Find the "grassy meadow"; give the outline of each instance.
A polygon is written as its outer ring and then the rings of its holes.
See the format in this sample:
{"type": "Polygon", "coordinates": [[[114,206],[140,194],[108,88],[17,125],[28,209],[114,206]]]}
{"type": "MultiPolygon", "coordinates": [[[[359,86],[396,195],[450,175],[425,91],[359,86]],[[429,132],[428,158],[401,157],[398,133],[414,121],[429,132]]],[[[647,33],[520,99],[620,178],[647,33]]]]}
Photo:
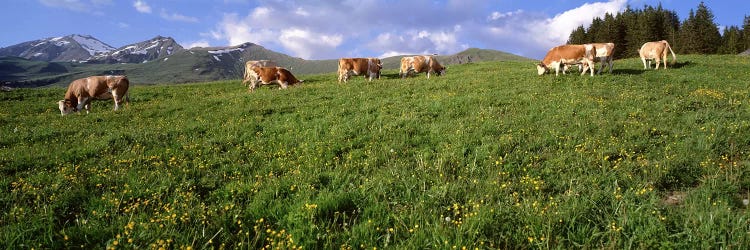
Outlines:
{"type": "Polygon", "coordinates": [[[358,76],[345,85],[337,83],[335,74],[301,75],[304,85],[284,90],[264,87],[249,94],[239,80],[178,85],[131,86],[130,105],[115,113],[111,102],[93,102],[91,114],[60,115],[55,102],[64,96],[63,88],[15,89],[0,95],[0,249],[54,248],[165,249],[245,248],[250,249],[382,249],[605,248],[740,249],[750,247],[750,215],[746,202],[750,195],[750,61],[747,57],[683,55],[668,70],[643,70],[639,59],[617,60],[612,74],[591,77],[574,74],[537,76],[532,62],[487,62],[450,66],[445,77],[398,79],[397,71],[384,71],[383,78],[369,83],[358,76]]]}

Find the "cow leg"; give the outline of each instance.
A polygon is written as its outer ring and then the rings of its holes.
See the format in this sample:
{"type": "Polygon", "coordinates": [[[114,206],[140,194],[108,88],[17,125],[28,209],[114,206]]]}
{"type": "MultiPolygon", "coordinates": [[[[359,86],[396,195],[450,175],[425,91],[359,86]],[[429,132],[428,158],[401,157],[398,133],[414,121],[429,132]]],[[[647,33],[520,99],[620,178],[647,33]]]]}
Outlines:
{"type": "Polygon", "coordinates": [[[647,60],[643,57],[641,57],[641,59],[643,63],[644,69],[648,69],[647,64],[647,60]]]}
{"type": "Polygon", "coordinates": [[[344,73],[343,78],[343,82],[346,83],[347,83],[349,78],[350,78],[351,74],[352,73],[348,71],[344,73]]]}
{"type": "Polygon", "coordinates": [[[584,75],[586,72],[586,71],[590,69],[590,65],[585,62],[585,60],[582,64],[582,69],[583,69],[580,74],[580,75],[584,75]]]}
{"type": "Polygon", "coordinates": [[[661,62],[658,58],[654,60],[656,63],[655,69],[658,70],[661,62]]]}
{"type": "Polygon", "coordinates": [[[279,81],[280,89],[287,89],[288,87],[288,83],[284,81],[279,81]]]}
{"type": "Polygon", "coordinates": [[[88,108],[87,103],[89,100],[88,96],[83,98],[79,99],[79,101],[77,105],[77,110],[80,111],[86,108],[88,114],[88,112],[89,106],[88,108]]]}
{"type": "Polygon", "coordinates": [[[120,97],[115,93],[113,91],[113,98],[115,106],[114,105],[114,110],[117,111],[120,107],[121,97],[120,97]]]}
{"type": "Polygon", "coordinates": [[[561,63],[557,62],[558,63],[553,62],[551,65],[554,69],[555,67],[555,75],[558,76],[561,69],[561,63]]]}
{"type": "Polygon", "coordinates": [[[120,104],[122,101],[122,97],[118,95],[117,91],[115,88],[112,92],[112,97],[114,101],[115,107],[114,105],[114,110],[116,111],[120,108],[120,104]]]}
{"type": "Polygon", "coordinates": [[[249,86],[248,91],[249,92],[253,92],[255,88],[256,88],[259,81],[260,80],[255,80],[257,81],[252,81],[249,86]]]}

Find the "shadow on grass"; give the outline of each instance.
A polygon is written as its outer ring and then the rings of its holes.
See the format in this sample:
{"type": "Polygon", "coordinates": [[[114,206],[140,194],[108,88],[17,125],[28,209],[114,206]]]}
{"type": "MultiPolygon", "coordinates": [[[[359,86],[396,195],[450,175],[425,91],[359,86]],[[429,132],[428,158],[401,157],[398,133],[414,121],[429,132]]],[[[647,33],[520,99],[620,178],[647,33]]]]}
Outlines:
{"type": "Polygon", "coordinates": [[[642,69],[613,69],[612,74],[615,75],[639,75],[644,73],[646,71],[642,69]]]}
{"type": "Polygon", "coordinates": [[[689,66],[693,64],[691,61],[679,61],[668,65],[669,68],[682,68],[686,66],[689,66]]]}

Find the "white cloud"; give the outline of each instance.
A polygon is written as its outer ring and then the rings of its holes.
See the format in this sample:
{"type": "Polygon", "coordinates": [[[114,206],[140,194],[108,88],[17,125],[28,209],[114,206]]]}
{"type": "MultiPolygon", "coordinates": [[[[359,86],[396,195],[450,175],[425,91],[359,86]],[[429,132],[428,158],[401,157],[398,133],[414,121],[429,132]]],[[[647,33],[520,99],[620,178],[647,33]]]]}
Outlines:
{"type": "Polygon", "coordinates": [[[138,0],[136,1],[135,1],[133,5],[136,10],[141,13],[150,13],[152,12],[151,7],[144,1],[138,0]]]}
{"type": "Polygon", "coordinates": [[[183,47],[188,49],[198,47],[210,47],[210,45],[208,41],[204,40],[200,40],[196,41],[192,41],[185,44],[187,45],[183,46],[183,47]]]}
{"type": "Polygon", "coordinates": [[[199,21],[198,18],[187,16],[182,15],[177,13],[169,13],[164,9],[162,9],[159,16],[166,20],[171,21],[190,22],[195,23],[199,21]]]}
{"type": "Polygon", "coordinates": [[[388,32],[380,34],[365,46],[374,51],[384,51],[379,57],[387,57],[402,54],[451,54],[459,52],[468,48],[468,45],[459,41],[458,36],[463,28],[454,26],[452,30],[446,31],[431,32],[426,30],[413,30],[398,34],[388,32]]]}
{"type": "Polygon", "coordinates": [[[488,25],[481,25],[477,28],[477,39],[489,45],[501,44],[504,48],[495,48],[533,58],[541,58],[552,47],[566,43],[570,33],[577,27],[582,25],[586,26],[590,25],[594,17],[603,17],[607,13],[617,13],[623,11],[627,4],[627,0],[613,0],[606,2],[586,3],[576,8],[549,17],[542,14],[520,10],[506,13],[492,12],[487,18],[488,25]]]}
{"type": "Polygon", "coordinates": [[[305,10],[301,8],[297,8],[295,11],[295,15],[296,13],[297,15],[306,17],[310,16],[310,13],[305,10]]]}
{"type": "MultiPolygon", "coordinates": [[[[241,17],[234,13],[225,14],[222,20],[210,34],[213,39],[228,42],[228,45],[236,45],[249,42],[272,48],[281,48],[287,51],[290,55],[309,59],[331,58],[335,55],[342,53],[335,49],[344,42],[343,36],[337,33],[331,33],[317,28],[322,26],[306,25],[304,21],[273,18],[285,14],[270,7],[256,7],[247,16],[241,17]]],[[[300,18],[313,14],[301,8],[294,12],[300,18]]]]}
{"type": "Polygon", "coordinates": [[[544,33],[550,40],[559,44],[566,42],[571,32],[579,26],[583,25],[587,26],[591,24],[594,17],[604,17],[606,13],[617,13],[625,9],[627,2],[626,0],[614,0],[606,3],[599,2],[595,3],[586,3],[578,8],[572,9],[557,15],[550,19],[545,20],[543,24],[545,29],[544,33]]]}
{"type": "Polygon", "coordinates": [[[333,50],[342,43],[343,39],[342,35],[332,35],[316,33],[309,30],[305,30],[297,28],[288,29],[282,30],[279,39],[282,46],[294,52],[295,55],[304,58],[318,58],[326,56],[335,51],[333,50]]]}
{"type": "Polygon", "coordinates": [[[511,16],[521,14],[523,13],[523,10],[517,10],[514,12],[509,12],[501,13],[496,11],[491,14],[488,18],[490,20],[497,20],[499,19],[511,17],[511,16]]]}

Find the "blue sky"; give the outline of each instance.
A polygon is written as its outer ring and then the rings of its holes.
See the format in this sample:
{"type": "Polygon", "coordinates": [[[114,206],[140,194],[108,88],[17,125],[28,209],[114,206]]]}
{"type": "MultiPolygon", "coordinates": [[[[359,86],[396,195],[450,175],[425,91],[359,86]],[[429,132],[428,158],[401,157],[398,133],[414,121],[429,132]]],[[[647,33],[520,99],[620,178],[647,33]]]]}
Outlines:
{"type": "MultiPolygon", "coordinates": [[[[621,12],[628,4],[633,8],[641,8],[646,4],[655,6],[661,3],[663,8],[676,11],[681,19],[685,19],[691,9],[696,9],[700,1],[696,0],[593,0],[589,1],[557,0],[312,0],[305,1],[261,0],[3,0],[0,16],[1,27],[0,48],[31,40],[75,34],[91,35],[115,48],[152,38],[158,35],[171,37],[186,48],[197,46],[228,46],[251,41],[272,50],[307,59],[333,59],[341,57],[381,57],[402,54],[452,54],[472,47],[500,50],[532,58],[541,58],[550,47],[564,43],[570,31],[580,25],[588,25],[593,17],[609,12],[621,12]]],[[[707,3],[720,27],[741,24],[745,15],[750,15],[750,2],[721,0],[707,3]]]]}

